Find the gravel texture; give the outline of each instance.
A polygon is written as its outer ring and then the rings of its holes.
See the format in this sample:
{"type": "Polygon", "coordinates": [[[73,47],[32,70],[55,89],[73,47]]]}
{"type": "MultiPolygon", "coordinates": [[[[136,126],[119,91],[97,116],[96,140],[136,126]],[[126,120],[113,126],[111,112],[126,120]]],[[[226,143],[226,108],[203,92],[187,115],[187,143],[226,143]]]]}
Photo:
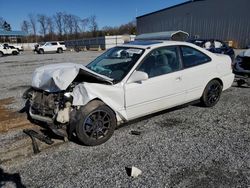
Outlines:
{"type": "MultiPolygon", "coordinates": [[[[100,146],[88,147],[73,142],[69,142],[43,151],[39,154],[11,164],[0,166],[0,186],[9,187],[21,186],[34,187],[226,187],[250,187],[250,87],[238,87],[234,86],[222,94],[221,99],[214,108],[204,108],[197,105],[189,105],[161,112],[130,123],[117,129],[111,139],[100,146]],[[142,170],[142,175],[136,178],[128,177],[124,168],[134,166],[142,170]],[[132,130],[140,131],[140,135],[131,134],[132,130]]],[[[42,64],[65,62],[85,63],[96,56],[100,52],[84,52],[79,53],[69,52],[70,53],[42,55],[24,54],[14,57],[5,57],[0,59],[0,75],[1,79],[0,98],[14,96],[17,102],[10,107],[18,110],[21,105],[20,95],[30,83],[32,70],[42,64]]]]}

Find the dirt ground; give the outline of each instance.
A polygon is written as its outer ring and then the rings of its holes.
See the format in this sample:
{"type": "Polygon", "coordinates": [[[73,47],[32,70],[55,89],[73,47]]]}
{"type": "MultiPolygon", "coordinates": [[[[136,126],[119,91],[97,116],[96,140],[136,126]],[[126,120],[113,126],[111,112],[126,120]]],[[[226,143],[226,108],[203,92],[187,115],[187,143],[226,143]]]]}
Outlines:
{"type": "Polygon", "coordinates": [[[102,52],[68,52],[61,54],[51,54],[39,55],[28,52],[16,56],[9,56],[0,58],[0,178],[0,187],[121,187],[250,187],[250,135],[250,86],[239,87],[235,86],[224,92],[219,103],[214,108],[203,108],[196,105],[190,105],[158,113],[123,126],[117,130],[111,139],[103,145],[92,147],[83,146],[76,142],[65,142],[57,137],[53,137],[54,145],[48,145],[38,141],[41,153],[34,155],[30,138],[21,131],[26,128],[32,128],[40,132],[42,128],[27,121],[26,113],[21,113],[24,106],[22,95],[25,90],[29,87],[34,69],[40,66],[54,63],[69,62],[86,64],[102,52]],[[126,175],[125,166],[135,166],[142,170],[142,175],[137,178],[133,179],[126,175]],[[142,132],[139,136],[130,134],[133,129],[142,132]]]}

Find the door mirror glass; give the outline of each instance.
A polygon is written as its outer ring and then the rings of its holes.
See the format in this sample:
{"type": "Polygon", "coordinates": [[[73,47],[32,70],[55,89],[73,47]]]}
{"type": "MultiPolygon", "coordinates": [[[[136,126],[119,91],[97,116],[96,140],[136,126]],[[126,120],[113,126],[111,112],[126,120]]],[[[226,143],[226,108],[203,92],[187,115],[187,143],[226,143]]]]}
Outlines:
{"type": "Polygon", "coordinates": [[[133,72],[133,73],[129,79],[127,83],[131,83],[144,81],[148,79],[148,74],[144,72],[140,71],[137,71],[133,72]]]}

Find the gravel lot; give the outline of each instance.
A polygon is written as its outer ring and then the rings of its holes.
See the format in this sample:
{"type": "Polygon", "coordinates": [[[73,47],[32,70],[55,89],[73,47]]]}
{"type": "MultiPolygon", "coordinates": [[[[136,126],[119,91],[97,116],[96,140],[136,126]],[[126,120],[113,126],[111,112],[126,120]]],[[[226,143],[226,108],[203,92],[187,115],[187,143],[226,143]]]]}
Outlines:
{"type": "MultiPolygon", "coordinates": [[[[250,87],[238,87],[234,86],[223,93],[220,101],[214,108],[203,108],[196,105],[190,105],[162,112],[125,125],[116,130],[112,138],[103,145],[92,147],[83,146],[73,142],[68,142],[45,150],[38,154],[9,163],[3,163],[0,167],[0,187],[20,187],[24,186],[31,187],[250,187],[250,87]],[[132,165],[142,170],[142,175],[137,178],[128,177],[124,168],[132,165]],[[130,134],[131,130],[142,131],[140,136],[130,134]]],[[[23,55],[0,58],[0,100],[13,96],[16,102],[8,106],[14,110],[19,110],[23,105],[21,95],[31,82],[31,75],[35,68],[46,64],[66,62],[87,63],[101,52],[83,52],[79,53],[69,52],[62,54],[56,54],[36,55],[25,51],[23,55]]],[[[0,136],[5,138],[7,134],[17,134],[18,130],[0,136]]]]}

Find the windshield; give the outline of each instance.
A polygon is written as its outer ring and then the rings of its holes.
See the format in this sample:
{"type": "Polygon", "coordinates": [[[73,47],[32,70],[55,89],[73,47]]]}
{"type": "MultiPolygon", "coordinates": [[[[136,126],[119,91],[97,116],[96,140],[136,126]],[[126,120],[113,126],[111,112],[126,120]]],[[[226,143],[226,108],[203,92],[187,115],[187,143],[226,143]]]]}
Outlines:
{"type": "Polygon", "coordinates": [[[114,47],[103,54],[86,66],[89,69],[97,73],[108,77],[114,80],[114,82],[118,82],[122,80],[138,60],[142,55],[144,51],[143,49],[127,47],[114,47]]]}

